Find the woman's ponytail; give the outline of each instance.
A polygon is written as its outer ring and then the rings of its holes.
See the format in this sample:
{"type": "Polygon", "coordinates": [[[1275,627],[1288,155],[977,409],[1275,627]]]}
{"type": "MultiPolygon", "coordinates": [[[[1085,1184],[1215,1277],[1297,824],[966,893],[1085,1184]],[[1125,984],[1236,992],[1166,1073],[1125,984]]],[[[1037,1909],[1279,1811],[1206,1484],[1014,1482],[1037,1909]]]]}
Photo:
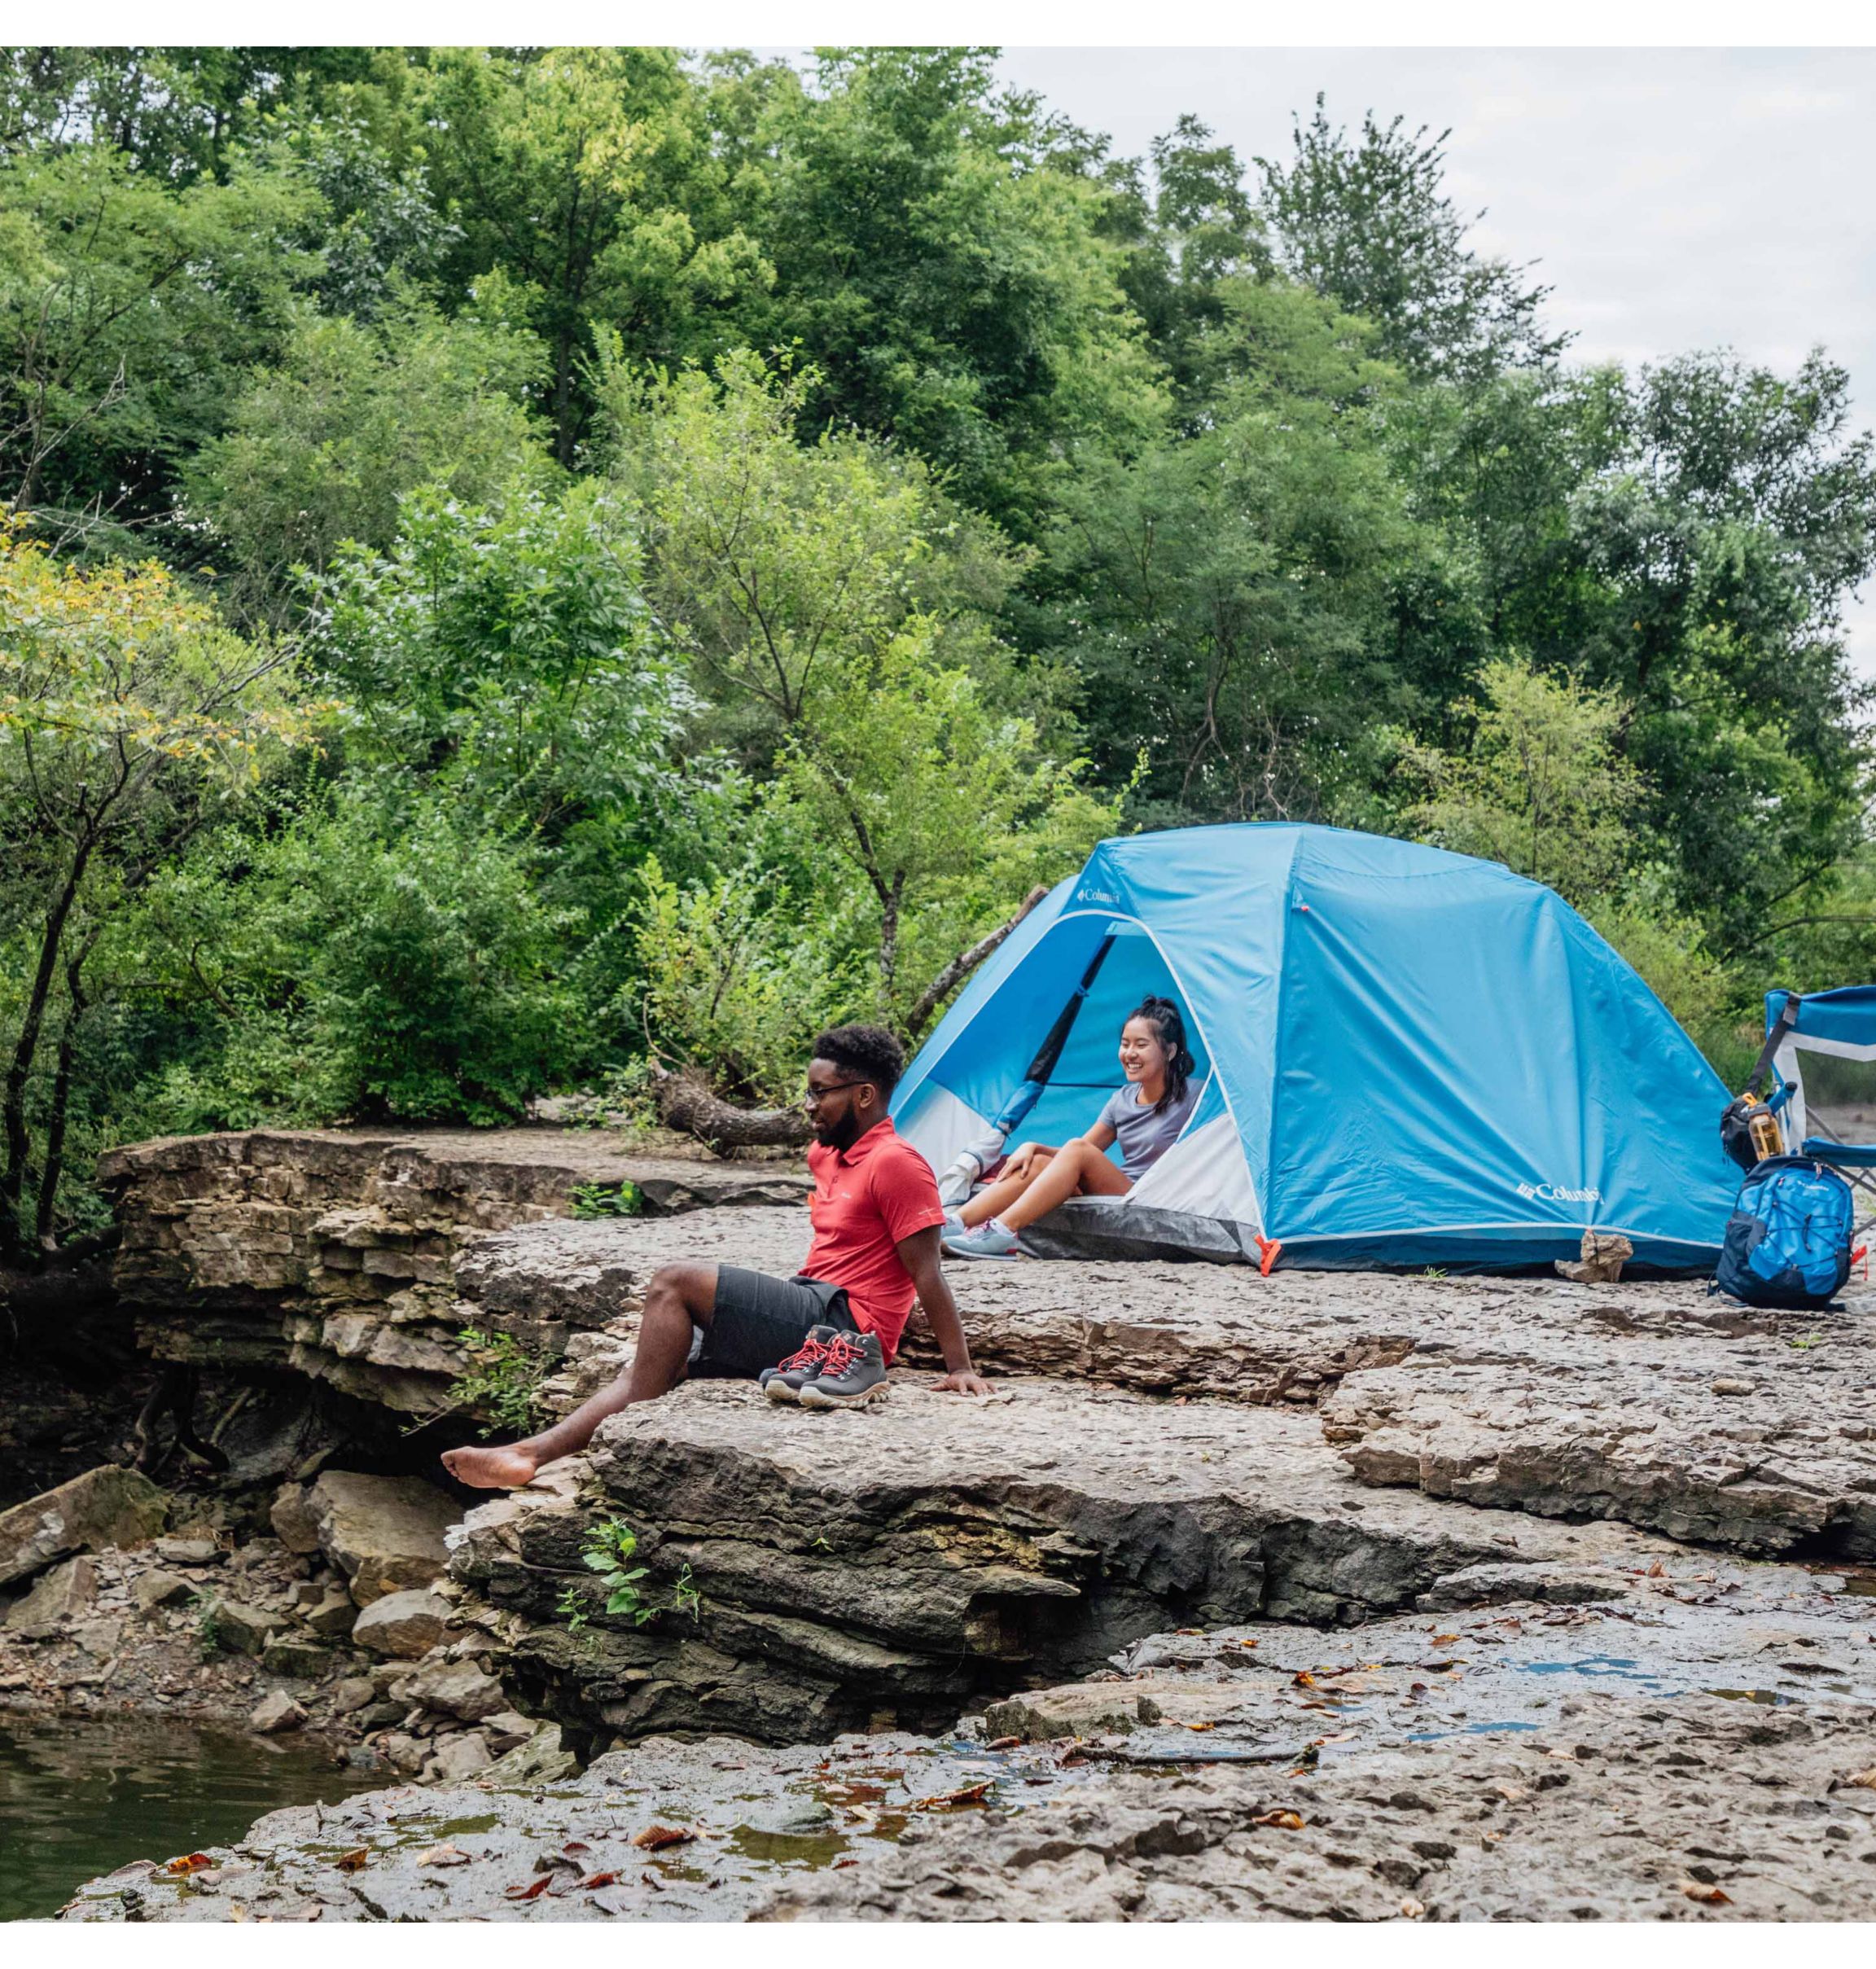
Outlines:
{"type": "Polygon", "coordinates": [[[1163,1112],[1184,1100],[1195,1061],[1188,1046],[1181,1012],[1173,999],[1149,995],[1129,1018],[1142,1020],[1152,1027],[1167,1055],[1164,1091],[1152,1112],[1163,1112]]]}

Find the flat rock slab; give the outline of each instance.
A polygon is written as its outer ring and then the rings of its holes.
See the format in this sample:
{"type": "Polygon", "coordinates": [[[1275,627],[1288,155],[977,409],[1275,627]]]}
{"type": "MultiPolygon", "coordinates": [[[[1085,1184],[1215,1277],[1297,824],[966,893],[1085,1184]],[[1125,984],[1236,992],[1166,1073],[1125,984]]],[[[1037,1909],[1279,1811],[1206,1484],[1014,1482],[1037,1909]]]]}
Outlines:
{"type": "MultiPolygon", "coordinates": [[[[453,1385],[468,1367],[452,1270],[462,1252],[488,1234],[617,1202],[628,1185],[645,1211],[664,1213],[791,1199],[806,1189],[805,1173],[788,1164],[712,1162],[629,1153],[603,1130],[526,1129],[487,1131],[257,1130],[152,1141],[112,1151],[100,1160],[100,1182],[112,1196],[120,1234],[112,1278],[134,1313],[138,1344],[160,1359],[242,1370],[293,1371],[401,1414],[438,1414],[453,1405],[453,1385]]],[[[530,1353],[557,1359],[568,1338],[564,1325],[537,1317],[517,1326],[530,1353]]]]}
{"type": "MultiPolygon", "coordinates": [[[[1720,1564],[1685,1555],[1663,1566],[1598,1568],[1603,1598],[1590,1603],[1534,1598],[1497,1602],[1489,1575],[1455,1576],[1429,1598],[1444,1602],[1468,1583],[1487,1603],[1391,1617],[1343,1635],[1265,1624],[1150,1636],[1115,1657],[1120,1675],[1015,1694],[986,1708],[983,1728],[990,1737],[1098,1739],[1103,1753],[1136,1764],[1240,1760],[1330,1768],[1414,1741],[1466,1734],[1523,1734],[1565,1727],[1590,1699],[1655,1709],[1688,1696],[1716,1695],[1758,1708],[1867,1712],[1876,1705],[1876,1638],[1869,1632],[1868,1598],[1847,1591],[1845,1578],[1792,1568],[1720,1564]]],[[[1576,1591],[1581,1568],[1513,1568],[1532,1594],[1576,1591]]]]}
{"type": "MultiPolygon", "coordinates": [[[[1478,1344],[1482,1334],[1510,1323],[1510,1310],[1533,1290],[1549,1297],[1552,1285],[1435,1280],[1397,1275],[1279,1272],[1264,1278],[1251,1267],[1151,1261],[1021,1260],[948,1265],[977,1363],[988,1373],[1074,1376],[1151,1393],[1209,1395],[1306,1405],[1353,1369],[1400,1360],[1416,1344],[1478,1344]]],[[[666,1263],[729,1263],[785,1277],[800,1271],[811,1233],[801,1208],[752,1208],[673,1217],[529,1224],[484,1239],[457,1261],[458,1288],[490,1322],[554,1318],[576,1328],[611,1330],[616,1357],[631,1334],[646,1281],[666,1263]]],[[[1608,1305],[1612,1290],[1642,1313],[1667,1317],[1703,1306],[1698,1288],[1677,1284],[1589,1289],[1554,1283],[1572,1309],[1608,1305]]],[[[940,1366],[916,1312],[902,1357],[910,1366],[940,1366]]]]}
{"type": "Polygon", "coordinates": [[[769,1404],[749,1384],[704,1382],[611,1419],[594,1441],[587,1482],[501,1500],[471,1512],[453,1540],[453,1571],[529,1623],[511,1664],[528,1692],[559,1718],[628,1734],[695,1726],[698,1716],[765,1739],[810,1739],[893,1707],[898,1721],[929,1726],[976,1694],[1028,1677],[1085,1673],[1147,1632],[1262,1616],[1348,1624],[1408,1606],[1446,1575],[1503,1560],[1647,1566],[1669,1548],[1617,1526],[1567,1528],[1361,1489],[1322,1441],[1313,1415],[1232,1403],[1156,1401],[1072,1383],[1006,1383],[993,1401],[969,1401],[901,1382],[882,1405],[822,1415],[769,1404]],[[606,1616],[581,1546],[601,1522],[629,1525],[638,1538],[647,1605],[666,1610],[642,1626],[606,1616]],[[701,1599],[678,1606],[679,1582],[701,1599]]]}
{"type": "Polygon", "coordinates": [[[147,1186],[185,1198],[213,1187],[216,1177],[242,1168],[283,1173],[268,1189],[291,1191],[296,1171],[309,1191],[336,1181],[442,1195],[476,1192],[493,1200],[564,1204],[574,1183],[635,1184],[652,1213],[717,1206],[809,1187],[800,1167],[789,1161],[735,1161],[637,1153],[605,1129],[536,1127],[487,1129],[258,1129],[154,1139],[111,1150],[99,1160],[99,1181],[106,1189],[127,1191],[147,1186]]]}
{"type": "Polygon", "coordinates": [[[1716,1299],[1705,1317],[1644,1312],[1604,1288],[1576,1288],[1601,1300],[1577,1318],[1564,1317],[1554,1297],[1523,1313],[1508,1307],[1496,1332],[1458,1337],[1446,1348],[1418,1348],[1396,1366],[1351,1375],[1322,1403],[1323,1426],[1365,1484],[1413,1486],[1433,1497],[1559,1516],[1615,1518],[1678,1537],[1768,1555],[1800,1548],[1857,1560],[1876,1559],[1876,1327],[1864,1309],[1821,1316],[1750,1313],[1716,1299]]]}

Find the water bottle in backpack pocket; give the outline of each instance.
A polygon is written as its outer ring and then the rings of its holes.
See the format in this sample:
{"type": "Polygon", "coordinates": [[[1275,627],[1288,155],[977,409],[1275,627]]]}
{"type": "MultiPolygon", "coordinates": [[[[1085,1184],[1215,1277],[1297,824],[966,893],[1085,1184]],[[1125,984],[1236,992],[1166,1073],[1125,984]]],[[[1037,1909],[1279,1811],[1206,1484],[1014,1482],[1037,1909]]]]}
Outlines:
{"type": "Polygon", "coordinates": [[[1837,1172],[1799,1155],[1769,1157],[1747,1172],[1729,1221],[1716,1276],[1717,1288],[1751,1305],[1803,1310],[1826,1307],[1843,1286],[1850,1270],[1854,1215],[1852,1191],[1837,1172]]]}

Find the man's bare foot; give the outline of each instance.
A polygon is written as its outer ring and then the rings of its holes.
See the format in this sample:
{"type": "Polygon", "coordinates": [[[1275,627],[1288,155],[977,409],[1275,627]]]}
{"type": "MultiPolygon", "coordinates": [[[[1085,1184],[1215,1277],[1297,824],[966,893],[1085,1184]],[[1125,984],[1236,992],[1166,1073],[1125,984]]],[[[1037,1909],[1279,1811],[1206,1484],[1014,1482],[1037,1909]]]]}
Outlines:
{"type": "Polygon", "coordinates": [[[519,1488],[532,1481],[539,1465],[533,1454],[518,1445],[489,1448],[463,1447],[444,1454],[441,1461],[458,1482],[476,1488],[519,1488]]]}

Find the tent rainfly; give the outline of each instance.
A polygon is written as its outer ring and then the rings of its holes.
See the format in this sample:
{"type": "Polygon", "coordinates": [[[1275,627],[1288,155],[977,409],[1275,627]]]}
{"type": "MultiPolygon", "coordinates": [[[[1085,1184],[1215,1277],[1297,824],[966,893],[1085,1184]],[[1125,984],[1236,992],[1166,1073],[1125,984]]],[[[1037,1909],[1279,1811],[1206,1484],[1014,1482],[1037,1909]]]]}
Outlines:
{"type": "Polygon", "coordinates": [[[892,1103],[896,1126],[939,1170],[948,1202],[1019,1138],[1058,1143],[1086,1129],[1121,1078],[1116,1046],[1124,1018],[1148,993],[1170,995],[1182,1006],[1203,1090],[1179,1140],[1123,1199],[1074,1200],[1027,1234],[1026,1248],[1202,1256],[1313,1268],[1512,1269],[1576,1256],[1585,1228],[1628,1237],[1637,1270],[1711,1271],[1738,1181],[1717,1138],[1726,1089],[1638,975],[1555,893],[1497,865],[1421,845],[1326,827],[1255,823],[1166,831],[1107,841],[1027,917],[969,984],[911,1063],[892,1103]]]}

